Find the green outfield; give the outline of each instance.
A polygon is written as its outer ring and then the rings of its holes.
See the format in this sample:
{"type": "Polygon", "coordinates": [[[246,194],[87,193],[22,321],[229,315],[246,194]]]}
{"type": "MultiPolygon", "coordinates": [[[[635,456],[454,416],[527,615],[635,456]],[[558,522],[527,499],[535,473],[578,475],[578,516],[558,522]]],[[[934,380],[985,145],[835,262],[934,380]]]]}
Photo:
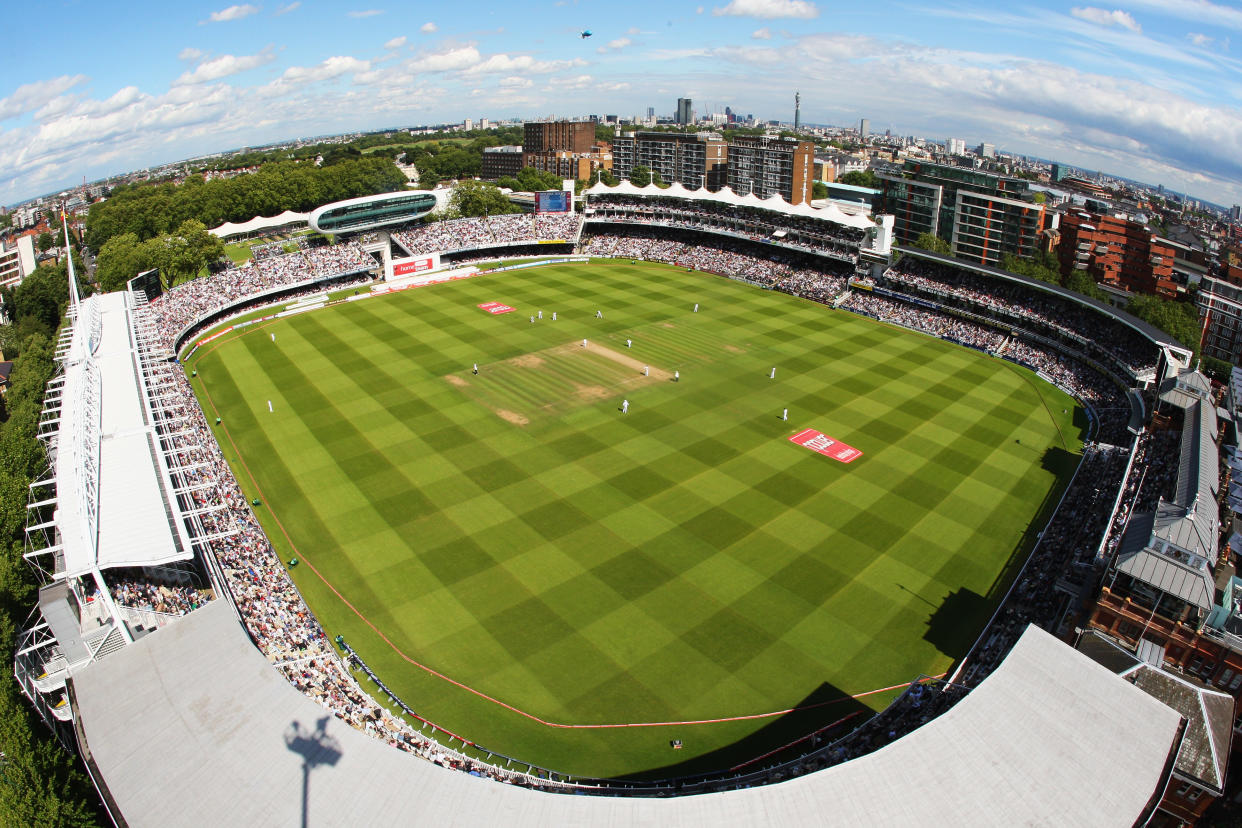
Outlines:
{"type": "Polygon", "coordinates": [[[289,317],[222,337],[192,357],[196,390],[236,473],[283,559],[302,559],[290,572],[330,636],[343,635],[393,690],[424,717],[493,750],[575,775],[652,775],[734,766],[829,723],[887,705],[896,691],[861,695],[946,670],[973,640],[1075,464],[1082,444],[1073,400],[1025,370],[970,350],[774,292],[652,264],[591,263],[538,268],[451,282],[289,317]],[[810,427],[864,452],[848,465],[788,441],[810,427]],[[516,311],[492,316],[476,306],[492,301],[516,311]],[[737,718],[805,707],[784,717],[737,718]],[[655,727],[581,727],[655,722],[655,727]]]}

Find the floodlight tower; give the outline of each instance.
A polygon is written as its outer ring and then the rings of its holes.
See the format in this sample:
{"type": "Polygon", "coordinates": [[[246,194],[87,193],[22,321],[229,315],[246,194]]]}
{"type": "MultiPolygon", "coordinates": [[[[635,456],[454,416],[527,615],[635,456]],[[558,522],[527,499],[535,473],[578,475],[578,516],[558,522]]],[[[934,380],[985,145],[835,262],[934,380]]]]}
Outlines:
{"type": "Polygon", "coordinates": [[[62,203],[61,207],[62,229],[68,263],[67,269],[71,307],[75,314],[78,308],[80,296],[73,265],[72,252],[67,225],[67,211],[62,203]]]}

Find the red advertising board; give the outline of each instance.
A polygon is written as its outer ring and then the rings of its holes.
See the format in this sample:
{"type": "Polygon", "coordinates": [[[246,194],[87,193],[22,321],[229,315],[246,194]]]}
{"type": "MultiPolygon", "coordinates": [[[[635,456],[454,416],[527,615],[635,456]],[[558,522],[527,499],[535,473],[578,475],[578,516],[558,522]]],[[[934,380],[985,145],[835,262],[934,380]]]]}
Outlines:
{"type": "Polygon", "coordinates": [[[477,305],[477,307],[489,313],[495,315],[511,312],[515,309],[500,302],[490,302],[477,305]]]}
{"type": "Polygon", "coordinates": [[[425,271],[430,270],[434,267],[434,261],[431,257],[400,261],[394,261],[393,266],[393,276],[402,276],[425,271]]]}
{"type": "Polygon", "coordinates": [[[861,456],[863,452],[846,444],[842,443],[815,429],[806,429],[790,437],[790,441],[815,451],[820,454],[845,463],[849,463],[861,456]]]}

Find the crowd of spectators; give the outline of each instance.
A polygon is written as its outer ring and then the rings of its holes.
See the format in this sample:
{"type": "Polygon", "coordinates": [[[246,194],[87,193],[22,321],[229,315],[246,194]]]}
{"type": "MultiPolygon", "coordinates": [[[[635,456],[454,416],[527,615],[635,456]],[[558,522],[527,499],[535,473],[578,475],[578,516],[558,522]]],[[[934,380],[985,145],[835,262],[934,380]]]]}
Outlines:
{"type": "Polygon", "coordinates": [[[1089,309],[1073,300],[1017,282],[1007,283],[1003,280],[908,256],[885,272],[879,283],[894,290],[995,317],[1011,325],[1017,323],[1033,332],[1063,340],[1082,350],[1089,356],[1115,360],[1134,373],[1153,370],[1159,355],[1156,345],[1132,328],[1101,312],[1089,309]]]}
{"type": "Polygon", "coordinates": [[[216,274],[198,278],[174,287],[148,304],[157,324],[161,345],[171,349],[174,338],[192,322],[234,303],[241,298],[275,288],[322,281],[351,273],[364,273],[376,265],[376,261],[356,244],[346,243],[273,256],[216,274]]]}
{"type": "Polygon", "coordinates": [[[551,213],[529,214],[523,213],[458,219],[428,223],[414,228],[395,232],[392,237],[411,255],[452,252],[462,250],[553,241],[573,242],[577,240],[582,219],[578,213],[551,213]]]}
{"type": "Polygon", "coordinates": [[[210,590],[200,590],[192,586],[162,584],[149,580],[136,577],[124,577],[110,585],[112,597],[120,605],[146,611],[152,611],[172,615],[184,615],[212,600],[213,596],[210,590]]]}
{"type": "Polygon", "coordinates": [[[591,196],[588,205],[588,214],[593,221],[621,221],[628,223],[670,227],[717,234],[724,233],[757,241],[775,242],[785,247],[832,257],[857,264],[860,248],[867,234],[866,230],[823,218],[785,213],[771,209],[683,199],[674,197],[633,196],[605,193],[591,196]]]}

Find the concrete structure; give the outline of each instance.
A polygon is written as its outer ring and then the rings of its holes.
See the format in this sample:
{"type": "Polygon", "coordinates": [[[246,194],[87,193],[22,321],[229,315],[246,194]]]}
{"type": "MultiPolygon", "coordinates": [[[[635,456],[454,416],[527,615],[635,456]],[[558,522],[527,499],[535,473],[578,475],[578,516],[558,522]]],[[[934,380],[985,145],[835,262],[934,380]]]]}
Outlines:
{"type": "Polygon", "coordinates": [[[1200,283],[1200,288],[1195,298],[1203,333],[1201,342],[1202,354],[1236,364],[1242,361],[1242,285],[1220,278],[1203,278],[1200,283]]]}
{"type": "Polygon", "coordinates": [[[763,136],[737,138],[729,144],[728,157],[727,186],[739,195],[754,194],[762,199],[774,195],[779,195],[789,202],[795,204],[808,203],[812,196],[814,144],[809,141],[763,136]]]}
{"type": "Polygon", "coordinates": [[[33,237],[29,235],[19,236],[11,245],[0,241],[0,288],[11,288],[21,283],[24,278],[34,271],[37,265],[34,247],[33,237]]]}
{"type": "Polygon", "coordinates": [[[523,169],[523,148],[517,144],[483,148],[480,178],[493,181],[505,176],[514,177],[523,169]]]}
{"type": "Polygon", "coordinates": [[[794,126],[795,132],[801,128],[800,103],[800,92],[795,92],[795,105],[794,126]]]}
{"type": "Polygon", "coordinates": [[[666,184],[679,183],[690,189],[705,187],[718,190],[713,172],[718,168],[722,169],[727,160],[728,146],[718,133],[685,134],[658,132],[625,133],[612,141],[612,172],[618,179],[627,180],[635,166],[643,165],[658,173],[666,184]]]}
{"type": "Polygon", "coordinates": [[[865,118],[861,118],[859,125],[859,135],[860,141],[865,145],[869,136],[869,119],[865,118]]]}
{"type": "Polygon", "coordinates": [[[997,175],[964,167],[907,160],[901,176],[880,174],[882,192],[877,209],[894,215],[898,244],[911,244],[923,233],[930,233],[948,242],[955,257],[996,266],[1007,253],[1028,259],[1040,249],[1042,233],[1052,224],[1043,205],[1032,201],[1026,181],[997,175]]]}
{"type": "Polygon", "coordinates": [[[464,825],[848,826],[934,824],[951,815],[954,825],[1039,824],[1066,826],[1127,826],[1144,821],[1167,783],[1184,731],[1182,714],[1033,626],[1028,628],[1003,663],[952,709],[909,735],[858,759],[771,785],[693,796],[662,798],[611,798],[540,792],[468,775],[407,754],[346,725],[295,689],[256,651],[227,607],[217,602],[85,672],[73,680],[84,752],[88,750],[109,798],[130,825],[200,826],[204,816],[231,826],[426,823],[464,825]]]}
{"type": "Polygon", "coordinates": [[[1097,282],[1125,291],[1160,294],[1169,297],[1176,297],[1179,284],[1173,279],[1174,250],[1142,223],[1121,217],[1091,214],[1081,210],[1071,210],[1061,217],[1059,228],[1061,239],[1057,249],[1063,275],[1067,275],[1076,270],[1085,272],[1097,282]]]}
{"type": "Polygon", "coordinates": [[[694,112],[691,98],[678,98],[676,107],[675,122],[681,125],[691,125],[694,121],[694,112]]]}

